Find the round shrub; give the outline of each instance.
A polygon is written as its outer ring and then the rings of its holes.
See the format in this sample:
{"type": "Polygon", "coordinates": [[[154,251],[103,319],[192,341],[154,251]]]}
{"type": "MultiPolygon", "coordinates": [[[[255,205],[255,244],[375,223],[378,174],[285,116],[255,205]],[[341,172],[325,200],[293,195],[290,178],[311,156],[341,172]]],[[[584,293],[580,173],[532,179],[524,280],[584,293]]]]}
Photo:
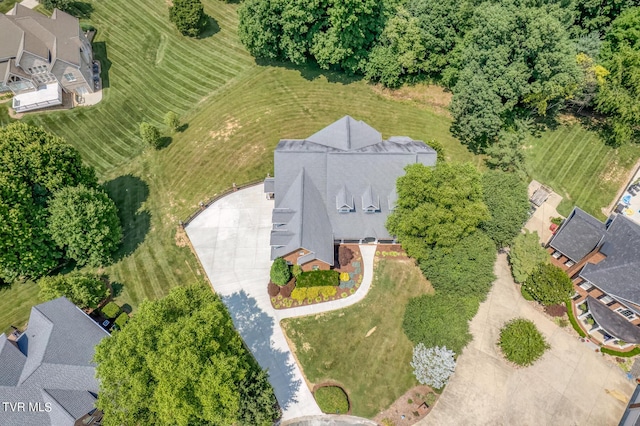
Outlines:
{"type": "Polygon", "coordinates": [[[286,285],[289,281],[291,277],[289,267],[284,259],[278,256],[274,261],[271,267],[270,274],[271,281],[280,286],[286,285]]]}
{"type": "Polygon", "coordinates": [[[338,258],[340,266],[345,266],[349,264],[354,257],[353,251],[349,248],[343,245],[340,245],[338,251],[338,258]]]}
{"type": "Polygon", "coordinates": [[[523,285],[527,292],[537,301],[546,306],[563,303],[573,293],[573,285],[567,273],[557,266],[547,263],[541,263],[537,268],[529,277],[523,285]]]}
{"type": "Polygon", "coordinates": [[[350,279],[349,273],[345,272],[341,273],[340,272],[340,277],[339,275],[340,281],[345,282],[349,281],[350,279]]]}
{"type": "Polygon", "coordinates": [[[117,304],[113,302],[108,302],[101,310],[101,311],[105,316],[106,317],[110,319],[115,318],[120,312],[120,308],[117,304]]]}
{"type": "Polygon", "coordinates": [[[543,355],[546,350],[550,347],[547,343],[542,335],[537,329],[533,322],[522,318],[517,318],[510,321],[501,329],[499,342],[498,343],[505,357],[510,361],[521,366],[528,366],[532,364],[543,355]]]}
{"type": "Polygon", "coordinates": [[[333,414],[346,414],[349,410],[349,404],[347,396],[344,390],[337,386],[325,386],[315,390],[314,396],[319,407],[324,413],[333,414]]]}
{"type": "Polygon", "coordinates": [[[270,297],[274,297],[280,294],[281,287],[270,281],[268,284],[268,293],[270,297]]]}

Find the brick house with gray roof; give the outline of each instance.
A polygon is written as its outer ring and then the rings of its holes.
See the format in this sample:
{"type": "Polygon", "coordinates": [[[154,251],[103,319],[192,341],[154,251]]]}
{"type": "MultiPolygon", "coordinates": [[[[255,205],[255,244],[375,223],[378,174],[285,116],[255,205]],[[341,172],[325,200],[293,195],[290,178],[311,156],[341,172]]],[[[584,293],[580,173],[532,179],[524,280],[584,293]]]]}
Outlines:
{"type": "Polygon", "coordinates": [[[80,95],[93,92],[92,47],[81,29],[77,18],[55,8],[50,18],[38,12],[16,3],[13,9],[5,15],[0,13],[0,92],[14,92],[13,106],[17,113],[62,104],[62,90],[80,95]]]}
{"type": "Polygon", "coordinates": [[[3,333],[0,337],[0,425],[23,426],[40,425],[61,426],[79,424],[90,425],[101,416],[94,409],[98,391],[98,382],[95,376],[95,367],[92,361],[95,346],[109,334],[66,298],[62,297],[33,307],[27,327],[16,340],[11,340],[3,333]]]}
{"type": "Polygon", "coordinates": [[[580,209],[576,207],[549,241],[548,248],[553,263],[565,270],[573,281],[575,290],[573,301],[575,306],[585,304],[587,310],[579,315],[581,319],[592,318],[594,323],[588,331],[590,335],[606,344],[627,347],[633,344],[640,344],[640,226],[623,215],[613,215],[606,222],[602,222],[580,209]]]}
{"type": "Polygon", "coordinates": [[[394,209],[397,198],[395,187],[397,178],[403,175],[406,165],[421,163],[427,166],[435,166],[437,158],[436,151],[422,142],[406,137],[394,137],[384,140],[379,132],[364,122],[346,116],[303,140],[281,140],[275,149],[274,158],[275,177],[265,180],[265,192],[276,198],[272,216],[271,247],[271,260],[281,256],[291,263],[301,265],[303,270],[328,269],[334,265],[334,245],[341,243],[393,243],[396,239],[386,231],[385,223],[389,213],[394,209]]]}

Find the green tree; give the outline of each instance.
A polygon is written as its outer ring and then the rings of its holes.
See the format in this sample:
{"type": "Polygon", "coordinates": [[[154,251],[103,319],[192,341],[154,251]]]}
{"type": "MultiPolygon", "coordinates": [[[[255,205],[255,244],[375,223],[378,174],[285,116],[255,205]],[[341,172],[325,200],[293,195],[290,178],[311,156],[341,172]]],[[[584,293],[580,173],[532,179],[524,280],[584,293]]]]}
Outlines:
{"type": "Polygon", "coordinates": [[[100,277],[93,275],[74,272],[69,274],[44,277],[38,280],[39,292],[39,298],[44,301],[52,300],[62,296],[66,297],[73,303],[82,308],[96,308],[100,302],[109,296],[109,292],[104,282],[100,277]]]}
{"type": "Polygon", "coordinates": [[[553,110],[576,90],[580,75],[575,59],[575,46],[569,39],[568,34],[562,21],[564,12],[551,3],[541,4],[516,0],[504,0],[494,3],[486,2],[475,9],[474,20],[476,25],[466,34],[462,59],[463,69],[453,90],[454,96],[451,109],[454,120],[452,130],[461,140],[476,151],[493,143],[501,128],[509,127],[516,117],[533,113],[545,115],[549,110],[553,110]]]}
{"type": "Polygon", "coordinates": [[[437,246],[449,249],[461,239],[475,231],[480,223],[489,219],[488,209],[484,203],[480,172],[471,164],[439,163],[434,167],[428,167],[421,164],[406,166],[406,174],[397,179],[398,202],[395,209],[387,221],[387,228],[392,235],[396,235],[409,255],[419,260],[428,257],[427,248],[437,246]]]}
{"type": "Polygon", "coordinates": [[[488,208],[491,218],[481,224],[481,228],[485,231],[498,247],[505,247],[511,244],[514,238],[520,231],[528,217],[529,206],[527,184],[517,175],[496,170],[491,170],[484,173],[482,179],[484,202],[488,208]]]}
{"type": "Polygon", "coordinates": [[[122,240],[122,230],[115,204],[104,191],[86,187],[81,185],[76,187],[68,187],[56,192],[49,209],[51,215],[48,222],[51,235],[56,244],[65,251],[66,257],[74,260],[80,265],[88,264],[94,266],[99,266],[108,263],[122,240]]]}
{"type": "Polygon", "coordinates": [[[0,128],[0,278],[10,282],[21,276],[40,277],[57,265],[62,255],[50,235],[48,227],[48,205],[53,192],[66,187],[82,184],[88,187],[96,187],[97,181],[93,169],[84,165],[77,150],[63,141],[40,128],[17,122],[0,128]]]}
{"type": "Polygon", "coordinates": [[[632,141],[640,141],[640,7],[627,10],[613,22],[603,44],[601,55],[603,65],[609,73],[599,84],[599,92],[596,97],[595,105],[597,110],[608,115],[608,142],[616,147],[632,141]]]}
{"type": "Polygon", "coordinates": [[[242,42],[254,57],[286,60],[298,64],[304,64],[310,59],[316,62],[322,69],[338,68],[351,73],[362,72],[370,51],[383,29],[392,5],[385,1],[373,0],[347,0],[339,2],[319,2],[311,0],[246,0],[239,9],[239,35],[242,42]]]}
{"type": "Polygon", "coordinates": [[[487,156],[485,161],[488,167],[492,169],[515,174],[521,179],[526,178],[525,167],[525,159],[524,142],[527,135],[522,131],[507,131],[503,130],[498,134],[496,142],[484,150],[487,156]]]}
{"type": "Polygon", "coordinates": [[[477,231],[463,238],[448,251],[438,247],[431,250],[428,258],[420,261],[420,267],[437,292],[455,293],[461,296],[472,295],[480,300],[484,298],[495,279],[493,271],[496,255],[495,244],[488,235],[481,231],[477,231]]]}
{"type": "Polygon", "coordinates": [[[96,373],[100,383],[97,406],[104,412],[103,425],[108,426],[127,424],[220,425],[242,424],[253,425],[271,425],[278,415],[277,404],[271,386],[235,330],[232,321],[220,299],[206,286],[175,287],[166,297],[155,301],[144,301],[125,328],[100,342],[95,351],[96,373]]]}
{"type": "Polygon", "coordinates": [[[463,297],[442,293],[437,293],[433,295],[424,295],[412,298],[407,304],[403,320],[403,330],[409,339],[415,344],[423,343],[426,347],[439,346],[445,346],[459,354],[472,337],[469,331],[468,322],[477,312],[479,305],[478,299],[471,297],[463,297]]]}
{"type": "Polygon", "coordinates": [[[539,266],[542,263],[548,262],[549,255],[540,244],[538,233],[526,231],[516,236],[510,248],[509,255],[509,261],[511,265],[514,279],[517,283],[525,283],[529,277],[539,266]]]}
{"type": "Polygon", "coordinates": [[[528,366],[532,364],[543,355],[546,350],[550,347],[545,340],[532,321],[521,318],[515,318],[507,323],[500,331],[500,338],[498,343],[503,353],[508,360],[520,366],[528,366]]]}
{"type": "Polygon", "coordinates": [[[547,263],[540,263],[523,285],[527,292],[537,301],[546,306],[563,303],[573,293],[573,286],[571,280],[565,271],[554,265],[547,263]]]}
{"type": "Polygon", "coordinates": [[[42,0],[41,5],[42,3],[43,7],[49,11],[53,11],[54,9],[58,9],[64,11],[68,11],[70,6],[71,6],[72,2],[71,0],[42,0]]]}
{"type": "Polygon", "coordinates": [[[167,127],[168,128],[173,132],[177,131],[179,126],[180,126],[180,120],[178,116],[175,112],[171,111],[167,112],[167,113],[164,118],[164,122],[167,127]]]}
{"type": "Polygon", "coordinates": [[[158,129],[154,126],[146,122],[141,122],[139,128],[141,137],[144,143],[153,147],[157,149],[159,147],[160,139],[160,133],[158,129]]]}
{"type": "Polygon", "coordinates": [[[619,16],[625,10],[632,7],[640,5],[639,0],[575,0],[574,4],[575,16],[574,28],[572,29],[572,33],[578,36],[586,35],[594,32],[602,37],[611,23],[611,22],[619,16]]]}
{"type": "Polygon", "coordinates": [[[204,12],[203,6],[200,0],[172,0],[173,5],[169,7],[169,19],[176,27],[182,35],[193,37],[198,37],[206,27],[208,22],[208,18],[204,12]]]}
{"type": "Polygon", "coordinates": [[[271,266],[270,277],[272,282],[280,286],[283,286],[287,284],[291,278],[291,274],[287,262],[283,258],[279,257],[274,260],[271,266]]]}

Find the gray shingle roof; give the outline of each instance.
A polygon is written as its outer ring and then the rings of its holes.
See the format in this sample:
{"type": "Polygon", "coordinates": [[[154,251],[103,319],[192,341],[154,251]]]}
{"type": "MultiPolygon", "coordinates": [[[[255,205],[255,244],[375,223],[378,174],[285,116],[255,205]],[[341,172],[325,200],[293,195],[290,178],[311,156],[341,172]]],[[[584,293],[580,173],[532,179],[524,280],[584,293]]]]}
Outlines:
{"type": "Polygon", "coordinates": [[[13,386],[17,385],[26,360],[26,358],[12,342],[8,340],[6,335],[2,334],[0,337],[0,386],[13,386]]]}
{"type": "Polygon", "coordinates": [[[619,339],[621,339],[626,342],[635,344],[640,343],[640,328],[639,328],[631,323],[625,318],[612,310],[589,295],[587,301],[590,313],[598,324],[606,331],[612,334],[619,339]]]}
{"type": "Polygon", "coordinates": [[[575,262],[579,261],[596,247],[602,238],[606,231],[605,224],[577,207],[576,207],[565,221],[548,245],[559,251],[575,262]]]}
{"type": "MultiPolygon", "coordinates": [[[[397,178],[403,175],[405,166],[418,162],[430,166],[435,165],[437,155],[435,151],[422,142],[406,137],[393,137],[383,141],[379,132],[362,122],[347,116],[304,140],[281,140],[274,153],[275,173],[275,209],[289,209],[295,212],[304,193],[305,204],[315,206],[308,210],[321,217],[303,217],[301,222],[282,228],[294,233],[303,232],[304,242],[310,246],[295,246],[300,236],[293,238],[288,246],[272,251],[272,257],[285,254],[302,247],[317,253],[323,252],[333,261],[333,238],[351,240],[372,237],[392,239],[385,227],[386,219],[397,199],[395,188],[397,178]],[[304,178],[304,191],[300,183],[302,170],[304,178]],[[364,212],[367,207],[375,209],[374,213],[364,212]],[[349,209],[350,213],[340,212],[341,208],[349,209]],[[309,198],[311,192],[316,194],[309,198]]],[[[279,240],[280,236],[275,227],[272,236],[272,247],[279,240]]]]}
{"type": "MultiPolygon", "coordinates": [[[[20,372],[18,381],[14,384],[9,384],[5,381],[0,382],[0,401],[13,402],[29,402],[36,403],[55,402],[50,413],[34,411],[20,412],[0,411],[0,425],[9,424],[13,426],[32,425],[73,425],[71,416],[80,412],[87,413],[93,408],[94,400],[90,392],[97,395],[98,383],[95,377],[95,368],[92,362],[95,347],[108,333],[87,316],[67,299],[63,297],[33,307],[27,328],[18,340],[18,347],[21,352],[22,358],[10,355],[15,359],[20,372]],[[24,360],[20,369],[20,359],[24,360]]],[[[3,347],[0,356],[3,360],[7,348],[3,347]]],[[[0,342],[7,337],[1,334],[0,342]]],[[[2,372],[7,367],[2,365],[2,372]]],[[[11,371],[15,374],[15,366],[11,371]]]]}
{"type": "Polygon", "coordinates": [[[607,293],[640,305],[640,226],[623,215],[616,215],[608,227],[602,243],[606,246],[607,258],[596,264],[587,264],[580,273],[582,277],[600,288],[607,293]]]}

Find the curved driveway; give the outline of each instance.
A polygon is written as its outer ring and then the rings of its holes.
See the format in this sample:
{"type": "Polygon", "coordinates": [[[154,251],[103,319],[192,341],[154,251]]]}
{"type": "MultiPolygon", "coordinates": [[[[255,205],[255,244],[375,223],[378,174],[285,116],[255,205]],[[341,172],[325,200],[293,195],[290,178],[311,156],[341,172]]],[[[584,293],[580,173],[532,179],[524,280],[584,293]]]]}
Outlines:
{"type": "Polygon", "coordinates": [[[232,193],[217,201],[203,212],[186,227],[186,232],[213,287],[228,308],[236,328],[262,368],[269,370],[269,379],[283,412],[283,421],[305,416],[322,414],[304,380],[303,376],[290,351],[279,322],[284,318],[314,314],[349,306],[364,298],[372,282],[374,245],[361,245],[363,260],[363,281],[356,294],[348,298],[322,304],[282,310],[273,310],[266,290],[270,268],[270,235],[273,200],[267,200],[264,194],[262,184],[232,193]]]}

